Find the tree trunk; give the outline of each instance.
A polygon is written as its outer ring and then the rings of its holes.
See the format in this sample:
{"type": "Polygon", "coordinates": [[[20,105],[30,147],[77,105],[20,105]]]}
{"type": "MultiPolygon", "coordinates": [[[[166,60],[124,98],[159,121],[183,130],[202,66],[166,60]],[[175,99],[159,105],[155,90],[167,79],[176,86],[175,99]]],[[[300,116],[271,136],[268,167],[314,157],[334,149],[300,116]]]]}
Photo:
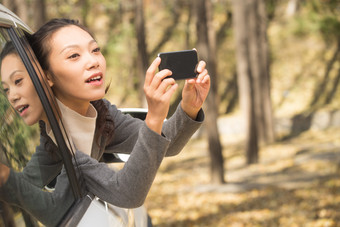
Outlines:
{"type": "Polygon", "coordinates": [[[145,74],[149,64],[148,61],[147,45],[146,44],[145,30],[144,13],[144,9],[143,0],[135,0],[135,29],[137,40],[138,49],[137,62],[137,76],[139,80],[139,94],[140,102],[142,107],[147,107],[147,103],[146,102],[143,88],[144,86],[144,82],[145,74]]]}
{"type": "Polygon", "coordinates": [[[29,10],[28,9],[28,5],[27,1],[13,0],[4,0],[3,3],[3,5],[13,12],[19,17],[26,23],[28,23],[29,16],[28,14],[29,10]]]}
{"type": "Polygon", "coordinates": [[[247,25],[248,19],[247,17],[249,13],[247,7],[248,0],[243,1],[233,0],[234,14],[234,21],[235,37],[236,45],[237,69],[240,103],[241,110],[244,115],[245,122],[246,128],[246,151],[247,163],[254,163],[258,161],[258,150],[257,135],[256,130],[257,125],[255,121],[255,110],[254,106],[255,100],[254,95],[253,80],[249,56],[250,52],[249,44],[248,27],[247,25]]]}
{"type": "Polygon", "coordinates": [[[270,93],[269,56],[269,48],[267,38],[267,15],[264,0],[253,0],[249,6],[249,16],[248,29],[250,53],[250,61],[252,73],[254,76],[255,106],[255,110],[256,122],[260,123],[257,126],[259,142],[265,144],[271,143],[275,140],[270,93]]]}
{"type": "MultiPolygon", "coordinates": [[[[81,9],[81,22],[83,25],[87,27],[88,26],[88,22],[87,20],[90,8],[90,4],[88,0],[79,0],[77,4],[81,9]]],[[[38,0],[40,1],[42,0],[38,0]]]]}
{"type": "Polygon", "coordinates": [[[263,0],[245,0],[243,1],[233,0],[234,14],[234,26],[236,45],[237,65],[240,105],[242,110],[245,115],[246,129],[246,151],[247,163],[249,164],[258,162],[258,146],[259,142],[264,143],[269,143],[273,142],[275,138],[274,134],[272,110],[270,95],[269,55],[266,31],[267,30],[265,4],[263,0]]]}
{"type": "Polygon", "coordinates": [[[197,35],[198,39],[197,43],[197,47],[200,58],[206,61],[208,70],[211,77],[211,88],[206,103],[206,114],[205,127],[208,136],[209,150],[211,161],[210,169],[211,171],[211,182],[215,184],[221,184],[225,183],[224,176],[224,162],[222,152],[222,147],[220,141],[218,128],[217,124],[218,112],[217,87],[218,82],[217,77],[216,52],[216,42],[215,31],[212,22],[212,8],[210,0],[195,0],[196,7],[197,23],[197,35]]]}
{"type": "Polygon", "coordinates": [[[13,12],[19,17],[34,30],[36,30],[42,26],[45,23],[47,19],[46,14],[46,9],[45,0],[34,0],[30,1],[12,0],[4,0],[2,4],[13,12]]]}
{"type": "Polygon", "coordinates": [[[194,5],[192,1],[188,1],[188,12],[187,10],[188,15],[186,23],[186,27],[185,32],[186,30],[185,37],[185,41],[186,45],[185,45],[188,49],[191,45],[190,44],[191,36],[190,27],[193,15],[193,5],[194,5]]]}
{"type": "Polygon", "coordinates": [[[161,36],[160,40],[150,52],[149,52],[151,56],[153,56],[159,53],[163,46],[167,44],[168,41],[172,39],[172,37],[178,26],[178,24],[180,21],[181,11],[181,7],[179,4],[178,0],[175,0],[170,3],[168,3],[170,8],[169,10],[171,11],[171,22],[168,26],[164,28],[162,38],[161,36]]]}
{"type": "Polygon", "coordinates": [[[34,20],[33,25],[33,29],[36,30],[40,28],[47,20],[46,11],[46,7],[45,0],[34,0],[33,3],[34,12],[32,16],[33,20],[34,20]]]}

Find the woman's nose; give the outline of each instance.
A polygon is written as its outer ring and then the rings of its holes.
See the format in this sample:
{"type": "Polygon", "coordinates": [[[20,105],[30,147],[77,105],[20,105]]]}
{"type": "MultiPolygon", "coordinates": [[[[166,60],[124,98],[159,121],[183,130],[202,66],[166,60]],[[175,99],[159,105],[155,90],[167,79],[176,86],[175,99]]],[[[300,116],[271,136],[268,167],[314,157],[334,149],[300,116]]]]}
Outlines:
{"type": "Polygon", "coordinates": [[[7,94],[8,100],[9,100],[11,104],[15,104],[19,99],[20,101],[20,96],[18,94],[15,89],[11,89],[11,91],[7,94]]]}
{"type": "Polygon", "coordinates": [[[99,62],[97,56],[95,56],[91,54],[89,54],[88,57],[88,67],[89,69],[96,68],[99,66],[99,62]]]}

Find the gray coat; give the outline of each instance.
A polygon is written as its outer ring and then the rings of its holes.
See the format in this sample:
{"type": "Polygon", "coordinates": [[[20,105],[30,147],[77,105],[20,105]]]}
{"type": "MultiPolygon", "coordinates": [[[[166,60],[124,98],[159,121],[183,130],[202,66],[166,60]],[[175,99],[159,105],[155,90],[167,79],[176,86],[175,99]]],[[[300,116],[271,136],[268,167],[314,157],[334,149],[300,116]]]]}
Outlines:
{"type": "MultiPolygon", "coordinates": [[[[143,121],[121,113],[115,105],[111,105],[107,100],[100,100],[96,102],[104,102],[108,109],[105,124],[109,123],[108,118],[114,122],[114,135],[110,141],[104,134],[100,136],[99,143],[93,142],[91,157],[79,151],[75,152],[76,163],[78,166],[87,189],[98,197],[116,206],[127,208],[133,208],[141,206],[144,202],[162,160],[164,156],[172,156],[178,154],[202,123],[205,115],[201,109],[195,122],[186,115],[179,105],[174,115],[163,124],[162,136],[149,129],[143,121]],[[104,153],[130,153],[130,158],[120,171],[111,170],[105,163],[98,162],[104,153]]],[[[73,196],[61,158],[58,154],[57,147],[46,133],[44,126],[42,124],[40,144],[31,159],[21,173],[11,170],[9,178],[5,185],[0,190],[0,198],[26,209],[46,225],[56,225],[74,201],[73,196]],[[51,193],[40,190],[48,183],[58,175],[55,191],[51,193]]],[[[99,133],[95,131],[95,137],[99,133]]]]}

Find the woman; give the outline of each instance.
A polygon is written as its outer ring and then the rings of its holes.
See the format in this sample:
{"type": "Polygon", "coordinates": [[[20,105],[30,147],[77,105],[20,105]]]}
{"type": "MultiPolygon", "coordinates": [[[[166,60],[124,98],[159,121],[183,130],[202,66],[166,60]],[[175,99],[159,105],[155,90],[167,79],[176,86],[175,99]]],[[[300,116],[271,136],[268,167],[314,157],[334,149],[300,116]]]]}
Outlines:
{"type": "MultiPolygon", "coordinates": [[[[4,92],[14,108],[19,114],[27,125],[32,125],[36,123],[39,119],[47,120],[38,96],[31,81],[27,71],[11,42],[7,43],[0,56],[1,61],[0,64],[0,68],[1,82],[4,92]],[[13,93],[18,93],[14,96],[9,96],[9,87],[13,87],[13,93]],[[19,97],[23,97],[22,101],[19,97]],[[18,103],[20,99],[20,105],[18,103]]],[[[6,182],[9,175],[9,168],[6,166],[0,163],[0,186],[6,182]]]]}
{"type": "MultiPolygon", "coordinates": [[[[200,125],[203,119],[203,113],[201,107],[209,91],[210,79],[205,69],[205,65],[202,61],[197,69],[200,73],[197,79],[187,81],[183,91],[183,99],[176,112],[169,120],[163,123],[168,111],[171,97],[177,88],[177,85],[173,79],[163,79],[172,74],[168,69],[155,73],[160,62],[159,58],[155,59],[147,71],[144,88],[147,99],[149,112],[144,122],[123,114],[107,101],[102,99],[105,93],[104,83],[106,66],[105,61],[94,39],[86,29],[73,20],[57,19],[49,22],[31,37],[32,46],[48,78],[54,92],[60,104],[64,121],[80,117],[95,118],[97,124],[93,126],[93,119],[85,123],[91,128],[85,136],[85,140],[75,139],[77,126],[66,124],[76,148],[77,163],[80,167],[88,189],[98,197],[115,205],[128,208],[140,206],[144,201],[163,157],[177,154],[200,125]],[[104,152],[131,153],[129,160],[121,171],[113,173],[106,165],[98,162],[104,152]],[[92,141],[92,146],[81,148],[84,141],[92,141]]],[[[23,172],[24,177],[38,187],[44,186],[60,172],[62,165],[60,158],[51,158],[52,155],[57,156],[57,148],[53,140],[53,135],[45,124],[41,121],[41,144],[23,172]],[[34,169],[42,167],[46,168],[43,178],[37,178],[34,169]]]]}
{"type": "MultiPolygon", "coordinates": [[[[71,109],[72,115],[85,116],[91,111],[91,102],[97,110],[96,127],[93,138],[92,148],[88,153],[94,159],[90,159],[93,163],[81,169],[85,176],[86,183],[90,191],[99,197],[115,205],[123,207],[134,207],[142,205],[163,157],[178,154],[203,121],[203,113],[201,108],[210,88],[210,78],[205,67],[205,62],[200,62],[197,70],[200,73],[196,79],[187,80],[183,90],[183,98],[174,115],[165,122],[164,120],[168,113],[171,98],[178,86],[172,78],[163,79],[172,74],[168,69],[156,73],[161,59],[156,58],[147,71],[145,80],[144,89],[148,105],[148,113],[144,122],[118,112],[116,106],[110,104],[107,100],[102,100],[105,93],[105,81],[106,62],[93,36],[82,26],[75,21],[64,19],[54,19],[47,23],[35,33],[30,40],[35,53],[52,86],[53,91],[56,97],[65,107],[60,109],[71,109]],[[129,160],[121,171],[114,175],[110,172],[104,177],[99,177],[90,173],[92,165],[97,166],[103,152],[131,153],[129,160]],[[126,196],[116,196],[124,193],[126,196]],[[97,137],[100,132],[101,138],[97,137]]],[[[74,143],[77,149],[84,144],[84,140],[76,139],[74,143]]],[[[76,138],[76,133],[72,132],[73,128],[67,127],[72,138],[76,138]]],[[[103,168],[108,167],[103,163],[103,168]]],[[[80,150],[86,152],[85,148],[80,150]]]]}

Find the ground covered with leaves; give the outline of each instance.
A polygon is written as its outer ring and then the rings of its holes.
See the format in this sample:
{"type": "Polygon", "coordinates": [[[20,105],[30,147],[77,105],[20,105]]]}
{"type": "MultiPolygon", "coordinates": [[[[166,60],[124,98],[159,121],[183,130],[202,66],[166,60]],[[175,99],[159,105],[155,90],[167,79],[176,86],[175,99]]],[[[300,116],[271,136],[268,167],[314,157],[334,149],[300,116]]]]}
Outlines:
{"type": "Polygon", "coordinates": [[[166,158],[163,162],[147,199],[146,205],[154,226],[177,226],[235,226],[239,227],[252,226],[314,226],[340,226],[340,129],[330,129],[323,131],[307,131],[293,138],[282,139],[274,144],[261,148],[260,155],[260,163],[246,166],[243,151],[243,137],[235,135],[221,135],[224,149],[223,153],[225,160],[225,178],[227,183],[223,185],[209,185],[209,157],[207,147],[207,142],[203,139],[193,139],[179,155],[171,158],[166,158]]]}

